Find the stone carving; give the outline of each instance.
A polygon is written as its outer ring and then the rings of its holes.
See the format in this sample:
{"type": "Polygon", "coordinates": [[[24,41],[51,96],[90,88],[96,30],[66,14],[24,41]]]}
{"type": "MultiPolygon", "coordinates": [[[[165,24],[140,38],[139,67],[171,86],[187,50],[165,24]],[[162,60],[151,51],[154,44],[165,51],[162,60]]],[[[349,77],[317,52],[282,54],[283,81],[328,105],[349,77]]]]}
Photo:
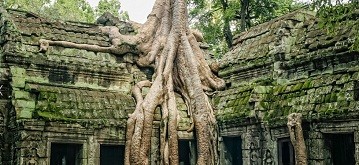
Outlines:
{"type": "Polygon", "coordinates": [[[260,159],[258,152],[258,150],[257,150],[254,142],[251,142],[250,145],[250,164],[253,165],[259,165],[260,159]]]}
{"type": "Polygon", "coordinates": [[[30,165],[37,165],[38,164],[36,159],[37,157],[37,152],[36,148],[32,148],[30,158],[27,164],[30,165]]]}
{"type": "Polygon", "coordinates": [[[265,158],[264,162],[265,160],[264,164],[267,165],[273,165],[274,163],[274,159],[272,155],[270,150],[268,148],[265,153],[265,158]]]}

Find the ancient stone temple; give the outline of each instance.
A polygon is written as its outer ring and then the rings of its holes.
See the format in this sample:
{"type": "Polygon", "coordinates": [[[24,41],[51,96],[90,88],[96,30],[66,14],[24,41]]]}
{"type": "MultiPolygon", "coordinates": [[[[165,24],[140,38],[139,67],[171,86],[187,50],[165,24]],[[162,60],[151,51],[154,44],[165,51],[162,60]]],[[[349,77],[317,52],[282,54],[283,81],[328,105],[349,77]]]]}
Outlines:
{"type": "MultiPolygon", "coordinates": [[[[129,24],[104,17],[103,25],[49,20],[32,13],[16,10],[2,10],[0,17],[1,69],[0,130],[1,147],[0,164],[40,164],[44,165],[53,164],[82,165],[87,164],[91,165],[102,164],[123,164],[126,124],[128,114],[134,110],[135,102],[131,95],[131,88],[136,82],[150,78],[152,71],[145,68],[138,68],[134,63],[134,54],[125,54],[119,57],[109,53],[103,53],[58,46],[49,46],[47,51],[40,50],[39,41],[43,39],[58,41],[68,41],[80,44],[98,45],[104,47],[112,45],[108,36],[100,31],[99,26],[110,25],[115,25],[119,27],[122,34],[131,34],[135,32],[129,24]]],[[[190,121],[186,114],[186,108],[183,102],[180,108],[182,115],[178,128],[182,146],[181,150],[186,154],[196,146],[191,142],[193,134],[186,131],[190,126],[190,121]]],[[[154,128],[153,145],[155,149],[159,138],[158,128],[154,128]]],[[[195,160],[188,155],[180,158],[186,163],[195,160]]],[[[153,150],[152,164],[156,164],[158,151],[153,150]]],[[[156,116],[158,126],[160,116],[156,116]]],[[[178,99],[179,104],[184,100],[178,99]]]]}
{"type": "MultiPolygon", "coordinates": [[[[293,148],[290,141],[287,125],[287,116],[295,111],[303,115],[303,129],[305,141],[307,147],[308,163],[325,165],[332,164],[359,164],[359,124],[358,120],[359,90],[359,53],[351,49],[353,38],[359,32],[350,27],[343,27],[334,34],[327,34],[325,29],[320,27],[314,13],[299,10],[255,27],[237,37],[234,42],[234,47],[222,60],[219,75],[226,80],[228,88],[224,91],[219,92],[213,100],[217,108],[217,118],[220,127],[221,159],[221,164],[244,164],[283,165],[294,164],[294,157],[293,148]]],[[[358,26],[358,10],[352,15],[348,15],[348,21],[353,21],[353,26],[358,26]]]]}
{"type": "MultiPolygon", "coordinates": [[[[310,164],[359,164],[359,158],[359,90],[359,67],[358,52],[351,49],[353,35],[359,33],[350,27],[346,27],[334,34],[327,34],[325,30],[319,27],[314,13],[300,10],[255,27],[237,36],[233,44],[233,49],[221,58],[219,76],[226,81],[227,89],[217,92],[213,97],[220,132],[219,143],[220,164],[247,165],[283,165],[294,164],[294,151],[290,141],[287,125],[287,115],[296,111],[302,114],[304,134],[310,164]]],[[[50,20],[32,13],[16,10],[1,10],[0,15],[0,141],[0,165],[28,165],[32,164],[47,165],[67,164],[76,165],[123,165],[124,154],[126,122],[128,115],[135,109],[135,102],[131,95],[131,88],[137,82],[151,78],[153,71],[146,68],[139,68],[134,62],[137,54],[129,54],[118,55],[58,46],[51,46],[45,51],[40,48],[41,39],[56,41],[67,41],[79,44],[97,45],[105,47],[112,45],[109,37],[101,31],[99,27],[109,25],[120,27],[120,33],[130,35],[135,33],[130,24],[116,20],[106,19],[94,24],[50,20]]],[[[188,116],[184,102],[178,97],[180,113],[178,127],[180,164],[195,164],[196,156],[196,143],[193,132],[188,132],[192,122],[188,116]]],[[[151,165],[159,164],[158,153],[160,113],[157,113],[151,141],[151,165]]],[[[353,26],[358,26],[357,13],[349,17],[354,22],[353,26]]],[[[203,44],[202,49],[208,48],[203,44]]]]}

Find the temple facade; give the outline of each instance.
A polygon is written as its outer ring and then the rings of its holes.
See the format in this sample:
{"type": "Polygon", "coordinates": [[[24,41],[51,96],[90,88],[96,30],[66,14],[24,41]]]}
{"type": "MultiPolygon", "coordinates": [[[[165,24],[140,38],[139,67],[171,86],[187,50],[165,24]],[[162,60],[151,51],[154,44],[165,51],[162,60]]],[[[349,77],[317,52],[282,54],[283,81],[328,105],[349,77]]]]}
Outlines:
{"type": "MultiPolygon", "coordinates": [[[[303,128],[309,164],[359,164],[359,59],[359,53],[352,48],[358,31],[350,26],[359,26],[356,13],[347,17],[354,23],[330,35],[320,26],[314,13],[303,10],[299,10],[255,27],[235,37],[232,49],[219,61],[220,67],[219,76],[226,81],[226,90],[217,92],[213,97],[213,102],[219,127],[219,152],[221,165],[287,165],[294,164],[294,151],[290,141],[287,125],[287,115],[296,112],[303,114],[303,128]]],[[[41,51],[39,43],[41,39],[56,41],[67,41],[79,44],[98,45],[104,47],[111,46],[110,38],[99,29],[104,26],[117,26],[122,34],[132,35],[136,33],[130,24],[111,18],[103,18],[99,24],[95,24],[50,20],[32,13],[18,10],[0,10],[0,18],[0,165],[110,165],[122,165],[124,157],[126,124],[128,116],[135,108],[135,102],[131,95],[131,89],[134,84],[142,80],[151,79],[153,71],[146,68],[139,68],[135,63],[138,54],[130,53],[119,55],[58,46],[49,46],[47,51],[41,51]]],[[[177,96],[180,113],[178,126],[180,165],[196,164],[196,141],[193,132],[188,132],[192,123],[183,100],[177,96]]],[[[159,165],[159,128],[161,116],[159,109],[155,117],[151,144],[151,165],[159,165]]],[[[201,49],[207,49],[206,43],[202,43],[201,49]]]]}

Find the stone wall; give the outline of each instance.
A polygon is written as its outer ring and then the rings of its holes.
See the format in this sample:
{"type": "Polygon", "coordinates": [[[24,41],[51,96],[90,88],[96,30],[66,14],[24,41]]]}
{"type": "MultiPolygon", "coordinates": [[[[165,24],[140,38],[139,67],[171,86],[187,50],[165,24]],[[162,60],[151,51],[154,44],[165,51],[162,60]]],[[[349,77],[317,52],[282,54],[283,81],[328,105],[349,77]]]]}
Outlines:
{"type": "MultiPolygon", "coordinates": [[[[303,113],[304,120],[303,128],[311,164],[332,164],[335,158],[332,141],[344,138],[354,147],[353,154],[354,161],[359,162],[359,140],[358,131],[359,79],[358,52],[350,49],[353,34],[358,33],[350,27],[344,27],[334,35],[327,34],[319,26],[314,13],[300,10],[255,27],[235,37],[232,50],[226,54],[220,62],[219,76],[226,80],[227,89],[216,94],[213,99],[220,131],[219,145],[221,164],[231,164],[238,159],[238,164],[281,164],[283,154],[281,150],[286,147],[291,151],[288,139],[289,135],[286,125],[286,115],[295,112],[303,113]],[[231,152],[239,153],[234,157],[231,152]]],[[[124,145],[127,115],[134,110],[135,103],[131,95],[131,88],[136,82],[151,78],[151,71],[137,67],[134,63],[137,54],[129,54],[117,55],[56,46],[50,46],[46,52],[39,51],[39,40],[69,41],[74,43],[107,46],[111,45],[109,37],[99,29],[104,25],[49,20],[35,14],[22,11],[1,9],[0,16],[0,83],[1,87],[0,108],[0,164],[50,164],[51,148],[53,144],[73,144],[82,146],[78,157],[82,164],[100,164],[100,149],[102,145],[124,145]]],[[[180,139],[188,141],[192,152],[195,150],[193,132],[187,132],[192,122],[189,117],[183,100],[177,97],[180,113],[178,132],[180,139]]],[[[151,156],[151,164],[158,164],[159,128],[161,117],[158,109],[154,123],[151,156]]],[[[121,33],[130,35],[135,33],[132,27],[124,22],[117,22],[121,33]]],[[[358,26],[355,13],[352,17],[353,26],[358,26]]],[[[202,43],[203,50],[208,47],[202,43]]],[[[195,159],[194,154],[191,161],[195,159]]]]}
{"type": "MultiPolygon", "coordinates": [[[[101,24],[96,24],[72,22],[66,22],[59,20],[51,20],[33,13],[17,10],[8,10],[0,9],[0,75],[0,82],[2,95],[0,99],[0,158],[0,164],[36,164],[49,165],[53,156],[54,146],[70,147],[78,152],[76,160],[81,164],[90,165],[100,164],[101,146],[124,146],[127,117],[135,109],[135,102],[131,94],[131,89],[133,85],[142,80],[151,79],[153,71],[145,68],[140,68],[134,63],[138,55],[129,53],[118,55],[50,45],[47,51],[40,51],[39,40],[66,41],[81,44],[96,45],[104,47],[112,46],[108,35],[103,33],[100,28],[104,26],[117,26],[121,34],[132,35],[136,33],[131,24],[121,21],[110,15],[103,15],[101,24]]],[[[189,117],[186,106],[181,98],[177,97],[181,117],[178,124],[179,138],[186,140],[193,140],[193,132],[187,132],[192,122],[189,117]]],[[[151,164],[159,164],[158,158],[159,128],[161,117],[160,110],[156,111],[153,131],[151,157],[151,164]]]]}
{"type": "MultiPolygon", "coordinates": [[[[51,143],[70,143],[82,145],[81,157],[83,164],[99,164],[99,150],[101,144],[116,145],[124,145],[126,120],[129,113],[133,111],[135,104],[132,98],[130,89],[134,83],[147,78],[145,73],[133,64],[133,55],[128,54],[120,56],[109,54],[56,46],[50,46],[47,52],[39,52],[39,40],[44,39],[60,41],[69,41],[81,44],[94,44],[107,47],[111,44],[107,35],[103,34],[99,28],[100,25],[70,22],[63,22],[56,20],[48,20],[35,14],[16,10],[3,11],[1,13],[1,85],[7,85],[8,97],[1,100],[1,115],[0,119],[1,130],[2,160],[4,164],[49,164],[51,143]]],[[[132,33],[131,28],[126,25],[122,32],[128,34],[132,33]]]]}
{"type": "MultiPolygon", "coordinates": [[[[279,153],[278,144],[289,137],[286,126],[288,114],[296,112],[303,114],[305,136],[309,154],[310,164],[328,164],[328,155],[325,151],[325,136],[330,140],[332,134],[347,134],[354,137],[355,146],[358,147],[357,138],[358,128],[352,124],[358,124],[358,96],[359,65],[358,58],[359,52],[351,49],[354,34],[359,33],[350,26],[340,28],[336,34],[327,34],[325,29],[320,27],[314,13],[303,10],[299,10],[255,27],[235,37],[232,50],[225,55],[221,62],[219,75],[226,80],[227,90],[218,93],[214,99],[214,103],[217,107],[217,118],[219,123],[221,135],[225,137],[242,137],[243,164],[255,164],[252,159],[250,145],[254,138],[256,143],[253,148],[258,148],[257,153],[260,164],[272,163],[279,164],[279,153]],[[266,157],[274,157],[270,162],[266,157]]],[[[353,22],[352,26],[358,26],[356,10],[353,15],[347,17],[353,20],[346,20],[353,22]]],[[[356,162],[359,162],[357,150],[355,153],[356,162]]],[[[224,156],[221,161],[226,161],[224,156]]]]}

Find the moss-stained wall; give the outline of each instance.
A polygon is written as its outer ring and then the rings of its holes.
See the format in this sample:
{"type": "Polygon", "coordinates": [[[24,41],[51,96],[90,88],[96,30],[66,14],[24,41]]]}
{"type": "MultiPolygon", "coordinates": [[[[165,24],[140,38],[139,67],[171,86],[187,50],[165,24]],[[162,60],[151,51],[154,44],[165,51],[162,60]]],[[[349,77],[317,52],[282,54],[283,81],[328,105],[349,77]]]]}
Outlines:
{"type": "MultiPolygon", "coordinates": [[[[280,160],[279,152],[283,152],[279,146],[281,141],[289,140],[287,125],[287,115],[294,112],[303,113],[303,129],[308,152],[309,164],[329,164],[333,161],[328,150],[327,141],[329,136],[335,134],[347,135],[353,138],[352,144],[359,147],[358,138],[359,131],[358,124],[359,115],[358,111],[359,99],[359,63],[358,59],[359,51],[350,49],[357,32],[349,26],[340,28],[336,34],[327,34],[325,29],[319,28],[318,21],[314,13],[299,10],[255,27],[237,36],[233,44],[233,49],[225,55],[221,61],[219,75],[226,81],[227,89],[217,93],[213,100],[216,110],[220,131],[220,135],[225,138],[220,139],[220,148],[226,150],[226,137],[238,137],[242,140],[241,144],[243,164],[278,164],[280,160]]],[[[224,165],[228,160],[229,151],[221,151],[221,161],[224,165]]],[[[356,22],[351,26],[359,26],[356,14],[347,17],[356,22]]],[[[353,151],[355,159],[359,163],[359,152],[353,151]]]]}
{"type": "MultiPolygon", "coordinates": [[[[134,110],[135,103],[131,95],[131,88],[136,82],[146,79],[147,75],[134,64],[134,55],[128,54],[117,56],[107,53],[102,53],[57,46],[50,46],[47,52],[39,51],[39,40],[44,39],[58,41],[68,41],[80,44],[107,46],[111,45],[108,35],[102,33],[99,28],[101,25],[49,20],[35,14],[16,10],[1,10],[0,33],[1,52],[0,75],[0,85],[5,85],[7,90],[7,98],[0,98],[0,105],[5,108],[0,111],[1,137],[2,141],[1,146],[4,152],[0,154],[0,163],[27,164],[34,161],[40,164],[49,164],[51,143],[77,143],[82,145],[83,164],[99,164],[99,144],[124,144],[127,115],[134,110]]],[[[135,31],[127,24],[123,22],[121,32],[130,35],[135,31]]]]}
{"type": "MultiPolygon", "coordinates": [[[[51,143],[74,143],[82,146],[81,155],[82,163],[92,165],[99,164],[101,144],[110,145],[124,145],[125,139],[126,124],[128,116],[135,109],[135,102],[131,94],[131,89],[133,85],[142,80],[151,79],[153,70],[137,67],[135,61],[137,54],[126,54],[118,55],[57,46],[49,46],[47,51],[40,51],[40,40],[65,41],[80,44],[97,45],[103,47],[112,46],[108,34],[103,34],[100,28],[105,25],[97,24],[81,23],[47,19],[36,14],[17,10],[8,10],[0,9],[0,85],[6,86],[6,98],[0,98],[0,123],[0,147],[4,148],[0,153],[0,164],[26,164],[36,162],[40,164],[50,164],[51,143]]],[[[178,128],[180,138],[189,140],[193,139],[193,132],[187,132],[190,128],[192,123],[185,104],[181,98],[177,97],[180,113],[178,128]]],[[[152,141],[151,162],[156,162],[158,157],[159,129],[161,117],[161,113],[158,108],[155,117],[152,141]]],[[[132,35],[136,32],[129,23],[119,21],[116,25],[122,34],[132,35]]],[[[145,94],[148,89],[143,90],[145,94]]]]}
{"type": "Polygon", "coordinates": [[[304,115],[306,120],[320,120],[338,118],[356,117],[356,107],[357,101],[355,96],[359,72],[358,52],[350,49],[352,34],[357,33],[349,27],[345,27],[335,35],[327,34],[324,29],[318,28],[318,21],[313,13],[300,10],[255,27],[236,37],[233,49],[225,55],[221,63],[221,69],[219,73],[226,81],[228,89],[218,94],[214,100],[218,110],[218,120],[224,123],[232,121],[237,122],[244,121],[248,118],[260,118],[272,125],[279,124],[283,125],[286,119],[282,121],[289,113],[300,112],[304,115]]]}

